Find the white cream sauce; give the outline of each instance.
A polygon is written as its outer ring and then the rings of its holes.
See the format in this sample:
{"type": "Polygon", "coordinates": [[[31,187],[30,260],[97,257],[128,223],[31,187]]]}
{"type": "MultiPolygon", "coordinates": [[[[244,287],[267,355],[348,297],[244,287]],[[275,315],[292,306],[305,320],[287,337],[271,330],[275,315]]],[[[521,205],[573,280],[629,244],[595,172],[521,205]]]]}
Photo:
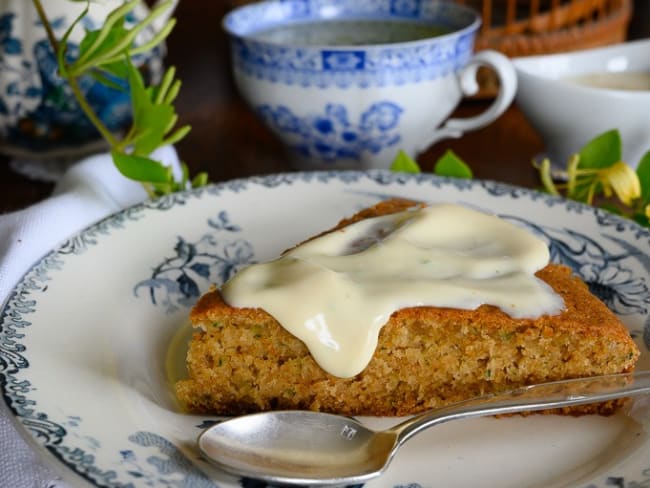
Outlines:
{"type": "Polygon", "coordinates": [[[581,85],[585,85],[597,88],[619,90],[650,91],[650,73],[642,72],[624,72],[616,73],[602,72],[600,73],[592,73],[584,75],[564,78],[567,81],[581,85]]]}
{"type": "Polygon", "coordinates": [[[533,275],[549,262],[549,251],[545,243],[526,230],[498,218],[457,205],[440,204],[364,220],[304,243],[272,262],[248,266],[222,287],[223,299],[232,306],[261,308],[268,312],[286,329],[304,342],[319,365],[325,370],[338,377],[353,377],[367,366],[376,348],[379,331],[394,311],[405,307],[424,306],[447,307],[472,310],[484,304],[495,305],[514,318],[534,318],[542,315],[559,313],[564,305],[562,299],[546,284],[533,275]]]}

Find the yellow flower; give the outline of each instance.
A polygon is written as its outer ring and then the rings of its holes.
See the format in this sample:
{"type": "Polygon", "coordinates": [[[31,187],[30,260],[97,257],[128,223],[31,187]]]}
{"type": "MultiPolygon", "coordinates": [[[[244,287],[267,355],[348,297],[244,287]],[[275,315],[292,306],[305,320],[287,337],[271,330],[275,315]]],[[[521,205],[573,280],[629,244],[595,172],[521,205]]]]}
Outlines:
{"type": "Polygon", "coordinates": [[[650,204],[647,204],[645,208],[645,215],[650,221],[650,204]]]}
{"type": "Polygon", "coordinates": [[[633,200],[638,199],[641,195],[641,185],[637,173],[622,160],[608,167],[604,168],[598,170],[598,179],[603,187],[603,191],[606,197],[610,197],[614,193],[626,205],[630,206],[633,200]]]}

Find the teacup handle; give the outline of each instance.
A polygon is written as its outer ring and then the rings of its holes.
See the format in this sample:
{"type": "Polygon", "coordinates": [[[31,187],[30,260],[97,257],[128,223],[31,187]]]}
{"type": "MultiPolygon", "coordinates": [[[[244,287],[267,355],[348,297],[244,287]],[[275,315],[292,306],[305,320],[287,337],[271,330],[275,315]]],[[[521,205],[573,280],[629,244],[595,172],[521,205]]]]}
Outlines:
{"type": "Polygon", "coordinates": [[[494,50],[484,50],[475,54],[458,76],[461,90],[464,95],[472,95],[478,92],[479,88],[476,78],[478,67],[485,66],[492,68],[497,74],[500,84],[498,95],[488,109],[476,116],[465,118],[450,118],[439,128],[435,130],[431,144],[447,138],[458,138],[465,132],[481,128],[492,122],[506,110],[512,102],[515,96],[517,88],[517,78],[513,63],[504,55],[494,50]]]}

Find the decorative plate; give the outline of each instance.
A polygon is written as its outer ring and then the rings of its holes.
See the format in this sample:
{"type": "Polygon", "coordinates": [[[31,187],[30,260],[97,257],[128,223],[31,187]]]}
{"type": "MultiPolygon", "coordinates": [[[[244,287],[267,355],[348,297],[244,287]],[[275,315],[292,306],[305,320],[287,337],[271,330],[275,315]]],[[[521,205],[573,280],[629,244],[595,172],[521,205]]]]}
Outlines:
{"type": "MultiPolygon", "coordinates": [[[[650,369],[650,231],[594,208],[503,184],[381,172],[315,172],[288,174],[237,180],[144,203],[109,217],[73,237],[39,261],[15,287],[0,314],[0,389],[16,423],[43,457],[60,467],[70,483],[104,487],[265,487],[263,482],[220,474],[200,458],[194,443],[198,433],[217,419],[183,414],[175,403],[170,383],[181,372],[189,308],[211,282],[221,282],[249,263],[273,258],[287,247],[388,196],[461,203],[496,214],[533,230],[549,242],[553,261],[569,264],[625,323],[643,351],[638,369],[650,369]]],[[[631,408],[612,417],[589,416],[577,418],[546,416],[477,419],[442,425],[413,439],[397,456],[386,473],[367,487],[515,487],[528,486],[637,487],[650,486],[650,398],[641,398],[631,408]]],[[[372,426],[388,425],[396,419],[367,418],[372,426]]]]}

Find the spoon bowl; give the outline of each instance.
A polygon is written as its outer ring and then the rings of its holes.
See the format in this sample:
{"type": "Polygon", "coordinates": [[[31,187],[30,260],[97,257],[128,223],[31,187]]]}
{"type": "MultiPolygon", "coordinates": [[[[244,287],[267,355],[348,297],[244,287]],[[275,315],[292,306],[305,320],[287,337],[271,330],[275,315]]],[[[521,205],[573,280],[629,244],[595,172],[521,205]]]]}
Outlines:
{"type": "Polygon", "coordinates": [[[277,483],[298,484],[339,484],[353,478],[360,482],[376,476],[388,462],[397,439],[396,431],[376,432],[364,426],[353,418],[311,411],[279,411],[247,415],[223,422],[207,430],[199,439],[200,450],[205,456],[224,470],[277,483]]]}
{"type": "Polygon", "coordinates": [[[198,447],[204,457],[224,471],[279,484],[320,486],[362,483],[380,475],[388,466],[401,445],[418,433],[432,426],[453,420],[483,416],[535,411],[601,402],[650,393],[650,371],[560,381],[527,386],[499,394],[480,397],[419,414],[385,431],[373,431],[351,417],[308,411],[286,411],[266,412],[243,416],[222,422],[207,429],[199,436],[198,447]]]}

